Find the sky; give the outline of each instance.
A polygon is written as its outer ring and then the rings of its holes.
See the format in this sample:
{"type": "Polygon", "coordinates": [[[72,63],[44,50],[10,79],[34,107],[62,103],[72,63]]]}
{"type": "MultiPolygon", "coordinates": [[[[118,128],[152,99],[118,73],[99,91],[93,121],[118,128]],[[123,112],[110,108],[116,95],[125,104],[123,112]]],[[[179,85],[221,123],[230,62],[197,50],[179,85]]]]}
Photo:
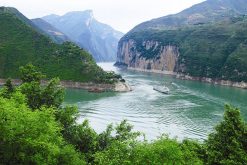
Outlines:
{"type": "Polygon", "coordinates": [[[111,26],[115,29],[125,33],[132,29],[135,26],[145,21],[170,14],[174,14],[179,12],[193,5],[205,1],[203,0],[0,0],[0,6],[13,7],[17,8],[22,13],[29,18],[39,18],[46,15],[53,14],[62,15],[70,11],[76,11],[93,10],[95,18],[99,21],[107,24],[111,26]]]}

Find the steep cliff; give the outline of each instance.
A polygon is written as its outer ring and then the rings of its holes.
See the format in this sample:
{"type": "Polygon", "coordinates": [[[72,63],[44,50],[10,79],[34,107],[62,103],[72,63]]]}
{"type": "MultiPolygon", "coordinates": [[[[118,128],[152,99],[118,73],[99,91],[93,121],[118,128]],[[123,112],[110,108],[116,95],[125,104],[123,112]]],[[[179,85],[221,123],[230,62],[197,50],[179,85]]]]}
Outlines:
{"type": "Polygon", "coordinates": [[[160,42],[154,41],[143,41],[142,46],[143,51],[139,51],[134,40],[130,40],[128,41],[122,42],[119,46],[118,56],[117,61],[117,65],[121,65],[122,64],[131,68],[137,68],[145,70],[158,70],[163,71],[174,72],[176,67],[179,55],[179,51],[177,46],[167,45],[163,46],[160,42]],[[151,58],[149,57],[142,53],[143,52],[150,56],[153,52],[155,56],[151,58]]]}
{"type": "Polygon", "coordinates": [[[155,19],[141,24],[137,26],[120,39],[118,47],[117,60],[116,65],[145,70],[156,70],[169,73],[172,72],[179,74],[193,77],[210,78],[214,80],[229,80],[237,82],[247,81],[247,17],[240,14],[247,12],[244,8],[247,7],[247,1],[237,0],[242,6],[238,5],[234,0],[209,0],[185,10],[178,14],[155,19]],[[195,24],[189,21],[195,14],[200,14],[204,16],[202,20],[198,17],[197,22],[204,22],[195,24]],[[204,21],[207,13],[213,14],[212,20],[204,21]],[[182,16],[185,22],[176,23],[182,16]],[[200,13],[199,8],[207,7],[200,13]],[[223,15],[225,19],[218,19],[223,15]]]}

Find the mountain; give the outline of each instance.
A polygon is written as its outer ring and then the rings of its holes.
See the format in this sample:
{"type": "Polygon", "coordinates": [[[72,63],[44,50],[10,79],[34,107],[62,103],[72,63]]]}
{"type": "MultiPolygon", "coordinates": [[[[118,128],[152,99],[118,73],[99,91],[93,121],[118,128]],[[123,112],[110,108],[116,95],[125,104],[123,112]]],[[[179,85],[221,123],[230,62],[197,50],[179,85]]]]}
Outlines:
{"type": "Polygon", "coordinates": [[[70,12],[62,16],[54,15],[49,15],[41,18],[46,21],[59,30],[65,34],[73,41],[79,45],[80,47],[85,49],[91,53],[96,61],[115,61],[116,59],[117,48],[117,44],[119,40],[123,35],[122,33],[115,30],[111,27],[105,24],[101,23],[95,19],[91,10],[83,11],[70,12]]]}
{"type": "Polygon", "coordinates": [[[189,8],[184,10],[178,14],[170,15],[154,19],[151,20],[140,24],[135,27],[132,31],[139,31],[145,29],[157,29],[155,30],[162,29],[172,29],[183,26],[188,25],[193,25],[202,24],[219,21],[225,20],[229,20],[229,18],[240,15],[242,15],[247,13],[247,9],[246,0],[208,0],[198,4],[197,4],[189,8]]]}
{"type": "Polygon", "coordinates": [[[247,81],[247,19],[245,15],[247,12],[247,1],[243,0],[209,0],[193,6],[177,14],[163,17],[151,20],[138,25],[119,40],[117,59],[116,65],[145,70],[160,71],[171,74],[181,75],[188,78],[189,77],[203,79],[207,79],[207,81],[222,80],[230,80],[236,82],[247,81]]]}
{"type": "Polygon", "coordinates": [[[62,44],[61,43],[68,41],[70,41],[70,39],[64,34],[57,29],[55,28],[50,24],[42,19],[38,18],[36,19],[32,19],[31,21],[41,30],[51,38],[54,42],[62,44]]]}
{"type": "Polygon", "coordinates": [[[44,74],[48,75],[48,78],[55,77],[59,77],[63,80],[69,80],[85,82],[108,82],[108,79],[101,78],[109,74],[100,69],[94,61],[91,55],[77,46],[70,42],[66,42],[62,44],[58,44],[54,43],[51,39],[35,28],[33,27],[33,23],[24,16],[14,8],[0,7],[0,78],[19,78],[19,67],[27,64],[31,63],[37,66],[44,74]]]}
{"type": "Polygon", "coordinates": [[[37,28],[34,23],[27,18],[15,8],[11,7],[0,7],[0,10],[1,14],[9,15],[13,15],[18,19],[24,23],[28,26],[29,26],[37,30],[38,30],[38,26],[37,28]]]}

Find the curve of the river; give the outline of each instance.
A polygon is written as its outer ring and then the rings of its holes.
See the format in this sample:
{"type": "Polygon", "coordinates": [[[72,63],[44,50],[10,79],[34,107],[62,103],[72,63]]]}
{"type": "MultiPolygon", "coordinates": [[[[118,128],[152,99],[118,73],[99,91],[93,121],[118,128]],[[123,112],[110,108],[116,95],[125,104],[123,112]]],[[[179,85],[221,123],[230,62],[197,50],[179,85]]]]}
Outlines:
{"type": "Polygon", "coordinates": [[[242,116],[247,120],[247,90],[221,86],[214,85],[192,81],[179,80],[169,76],[158,74],[146,73],[116,69],[112,65],[112,63],[101,63],[100,66],[106,70],[113,70],[122,75],[132,87],[134,89],[132,92],[122,93],[89,93],[83,90],[69,89],[66,90],[65,104],[77,104],[81,115],[79,122],[85,119],[89,119],[91,126],[98,132],[105,130],[106,126],[111,123],[120,123],[124,118],[134,125],[135,130],[141,131],[146,134],[147,139],[154,139],[164,133],[179,139],[188,138],[192,138],[201,140],[206,138],[216,124],[222,120],[224,109],[224,104],[229,103],[241,109],[242,116]],[[153,90],[154,85],[166,85],[171,91],[169,95],[166,95],[153,90]]]}

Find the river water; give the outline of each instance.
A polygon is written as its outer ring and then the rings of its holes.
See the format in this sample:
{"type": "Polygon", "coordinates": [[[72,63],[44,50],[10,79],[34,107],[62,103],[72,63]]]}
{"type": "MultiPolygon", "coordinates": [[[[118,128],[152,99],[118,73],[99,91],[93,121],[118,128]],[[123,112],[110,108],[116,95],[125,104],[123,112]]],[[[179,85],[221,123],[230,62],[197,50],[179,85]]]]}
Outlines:
{"type": "Polygon", "coordinates": [[[113,67],[113,63],[98,63],[102,68],[108,71],[112,70],[122,75],[125,80],[131,85],[134,90],[132,92],[122,93],[115,93],[111,92],[105,93],[89,93],[83,90],[71,89],[66,90],[65,104],[76,104],[78,107],[81,115],[78,122],[89,119],[91,126],[98,132],[102,132],[108,124],[112,123],[114,124],[126,119],[134,126],[134,129],[145,133],[147,139],[151,140],[156,138],[165,133],[172,137],[176,137],[180,140],[184,138],[191,138],[201,140],[206,138],[216,124],[222,120],[224,110],[224,106],[226,103],[231,104],[241,109],[241,113],[245,120],[247,120],[247,90],[208,84],[194,81],[189,81],[176,79],[170,76],[152,73],[147,73],[125,70],[121,70],[113,67]],[[153,90],[154,85],[165,85],[171,90],[169,95],[163,94],[153,90]]]}

